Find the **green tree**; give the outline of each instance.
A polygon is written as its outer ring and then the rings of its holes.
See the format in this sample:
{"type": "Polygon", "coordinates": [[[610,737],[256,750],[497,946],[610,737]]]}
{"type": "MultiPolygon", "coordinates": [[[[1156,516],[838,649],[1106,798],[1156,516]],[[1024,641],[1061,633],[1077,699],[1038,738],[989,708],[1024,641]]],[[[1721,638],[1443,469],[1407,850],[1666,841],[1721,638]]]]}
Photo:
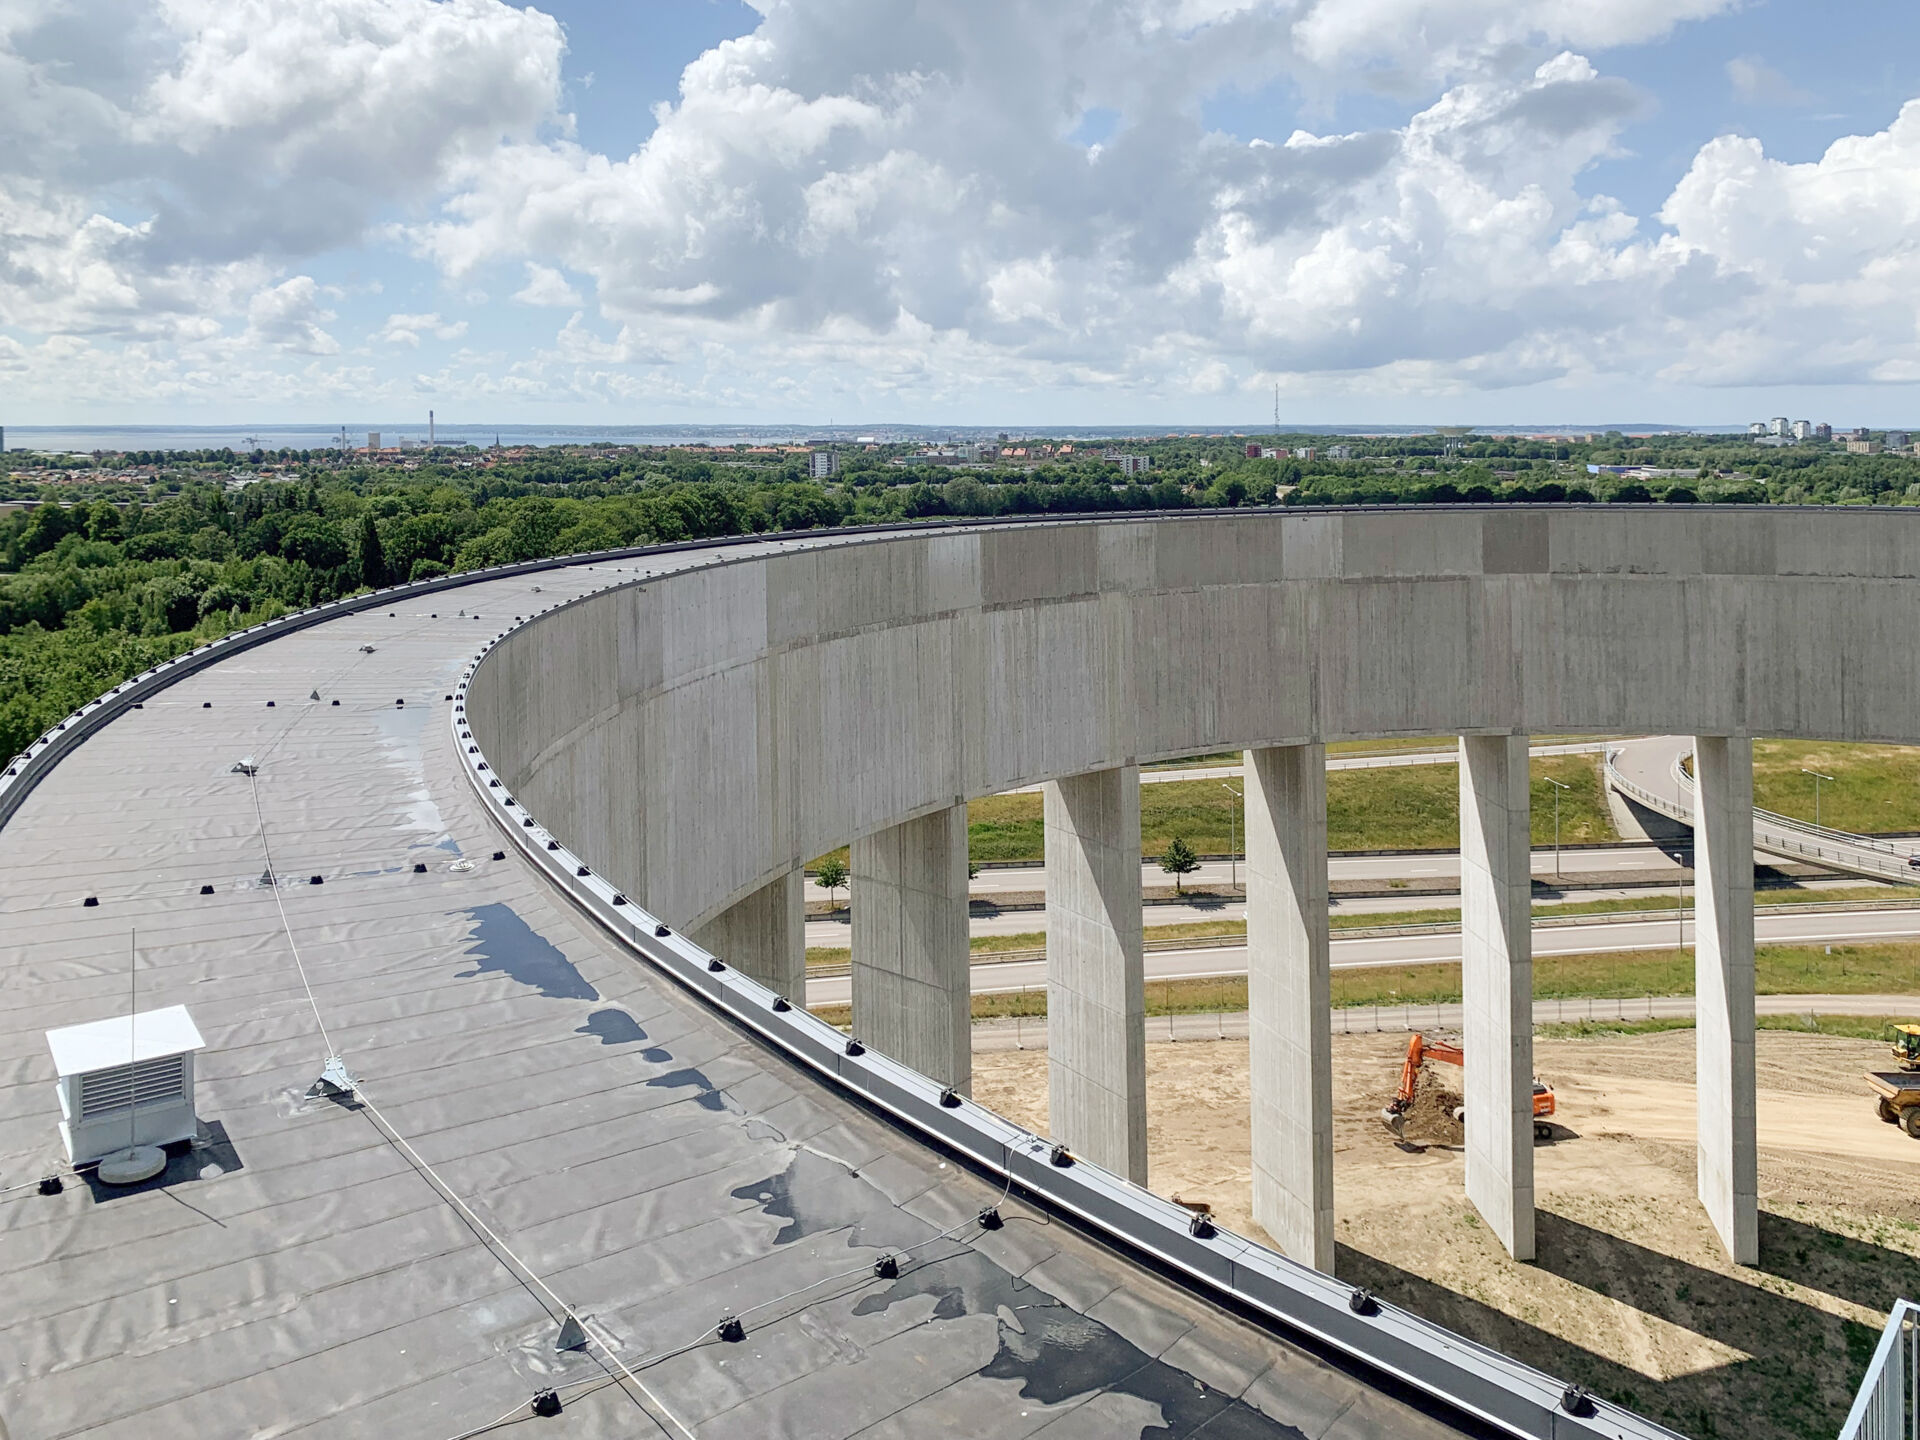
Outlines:
{"type": "Polygon", "coordinates": [[[281,538],[282,553],[289,559],[302,561],[316,570],[332,570],[345,564],[349,557],[346,541],[332,523],[310,515],[303,515],[288,526],[281,538]]]}
{"type": "Polygon", "coordinates": [[[1176,894],[1181,893],[1181,877],[1198,869],[1200,864],[1199,857],[1188,842],[1182,836],[1173,836],[1159,862],[1162,871],[1175,876],[1176,894]]]}
{"type": "Polygon", "coordinates": [[[846,884],[848,877],[847,862],[835,854],[830,854],[819,861],[816,867],[816,879],[820,886],[828,891],[830,908],[836,904],[834,897],[837,889],[846,884]]]}
{"type": "Polygon", "coordinates": [[[357,559],[362,584],[376,589],[388,584],[389,576],[377,522],[372,510],[368,510],[361,515],[357,540],[357,559]]]}

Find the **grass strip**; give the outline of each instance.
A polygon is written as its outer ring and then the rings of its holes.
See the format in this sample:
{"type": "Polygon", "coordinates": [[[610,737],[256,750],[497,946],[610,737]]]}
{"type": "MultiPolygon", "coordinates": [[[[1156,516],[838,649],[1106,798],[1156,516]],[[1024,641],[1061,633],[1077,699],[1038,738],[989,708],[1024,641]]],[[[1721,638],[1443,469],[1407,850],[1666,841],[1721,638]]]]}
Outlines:
{"type": "Polygon", "coordinates": [[[1818,771],[1824,778],[1818,783],[1817,822],[1829,828],[1864,833],[1920,829],[1920,748],[1786,740],[1755,740],[1754,745],[1754,798],[1757,806],[1809,822],[1816,818],[1816,782],[1806,771],[1818,771]]]}
{"type": "MultiPolygon", "coordinates": [[[[1756,950],[1756,987],[1760,994],[1920,994],[1920,941],[1851,946],[1762,946],[1756,950]]],[[[1693,994],[1693,952],[1676,950],[1535,957],[1534,992],[1535,999],[1624,999],[1693,994]]],[[[1462,997],[1458,962],[1333,970],[1331,977],[1332,1005],[1391,1007],[1456,1002],[1462,997]]],[[[1243,1011],[1247,1006],[1245,976],[1148,982],[1145,997],[1148,1015],[1243,1011]]],[[[1045,987],[973,997],[974,1019],[1045,1015],[1045,987]]]]}
{"type": "MultiPolygon", "coordinates": [[[[1458,773],[1451,765],[1332,771],[1328,776],[1329,847],[1335,850],[1458,848],[1458,773]]],[[[1200,853],[1222,855],[1245,851],[1239,783],[1222,778],[1145,784],[1141,793],[1142,852],[1145,857],[1158,857],[1176,835],[1200,853]]],[[[1532,841],[1539,846],[1554,843],[1554,789],[1548,777],[1570,787],[1559,796],[1559,842],[1568,846],[1617,840],[1600,777],[1599,756],[1583,754],[1532,759],[1532,841]]],[[[1017,793],[984,797],[969,803],[969,853],[974,862],[1040,863],[1044,848],[1041,794],[1017,793]]],[[[846,861],[846,846],[829,852],[846,861]]]]}
{"type": "MultiPolygon", "coordinates": [[[[1331,849],[1456,848],[1458,843],[1458,774],[1452,766],[1424,766],[1330,772],[1328,776],[1328,842],[1331,849]]],[[[1244,850],[1240,799],[1224,780],[1205,779],[1148,784],[1141,791],[1142,856],[1157,857],[1177,835],[1202,854],[1226,854],[1244,850]]],[[[1570,787],[1560,798],[1560,843],[1570,846],[1618,839],[1601,785],[1598,758],[1591,755],[1537,757],[1531,762],[1533,843],[1554,842],[1554,789],[1548,777],[1570,787]]],[[[1044,854],[1040,795],[1025,793],[984,797],[969,804],[970,856],[977,862],[1039,862],[1044,854]]]]}

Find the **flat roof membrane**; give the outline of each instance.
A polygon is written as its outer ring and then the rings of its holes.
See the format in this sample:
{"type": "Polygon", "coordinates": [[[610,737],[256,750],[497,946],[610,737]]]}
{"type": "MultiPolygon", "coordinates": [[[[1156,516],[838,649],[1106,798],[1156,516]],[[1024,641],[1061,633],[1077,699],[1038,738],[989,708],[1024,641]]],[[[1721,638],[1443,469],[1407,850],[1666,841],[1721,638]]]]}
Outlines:
{"type": "MultiPolygon", "coordinates": [[[[527,1413],[535,1392],[556,1388],[564,1407],[542,1435],[855,1436],[1415,1436],[1453,1433],[1449,1425],[1157,1278],[951,1163],[743,1036],[585,926],[518,860],[491,861],[497,839],[466,784],[446,725],[413,723],[455,688],[476,636],[445,596],[333,619],[218,663],[114,721],[57,767],[0,833],[0,1188],[0,1419],[10,1440],[201,1440],[208,1436],[451,1437],[527,1413]],[[188,1005],[206,1045],[195,1058],[201,1138],[154,1181],[122,1192],[68,1178],[60,1194],[40,1195],[35,1180],[62,1169],[50,1029],[125,1015],[128,931],[138,932],[138,997],[145,1008],[188,1005]],[[559,1320],[545,1286],[613,1345],[555,1352],[559,1320]],[[330,1049],[320,1024],[373,1105],[313,1089],[330,1049]],[[263,886],[262,817],[276,874],[299,882],[263,886]],[[311,985],[311,1003],[280,923],[282,905],[311,985]],[[1007,1223],[985,1232],[973,1217],[998,1201],[1007,1223]],[[741,1340],[714,1334],[724,1315],[742,1319],[741,1340]],[[253,780],[230,769],[242,754],[259,761],[253,780]]],[[[526,613],[535,578],[550,604],[605,580],[580,567],[476,584],[460,598],[483,613],[526,613]]]]}

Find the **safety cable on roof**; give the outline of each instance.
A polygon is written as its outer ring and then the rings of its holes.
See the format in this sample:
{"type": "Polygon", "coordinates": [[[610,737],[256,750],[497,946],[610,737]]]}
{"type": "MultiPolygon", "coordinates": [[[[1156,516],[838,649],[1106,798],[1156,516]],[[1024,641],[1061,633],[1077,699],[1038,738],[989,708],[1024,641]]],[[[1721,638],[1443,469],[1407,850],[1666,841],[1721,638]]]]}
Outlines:
{"type": "MultiPolygon", "coordinates": [[[[383,1115],[358,1080],[352,1081],[353,1093],[387,1141],[397,1147],[435,1188],[517,1272],[515,1279],[540,1291],[551,1303],[550,1318],[571,1320],[579,1327],[592,1350],[600,1353],[638,1393],[635,1399],[666,1435],[696,1440],[692,1429],[646,1387],[617,1354],[609,1338],[592,1319],[581,1315],[563,1299],[485,1223],[383,1115]]],[[[263,852],[282,927],[330,1061],[338,1058],[310,983],[280,891],[273,864],[257,774],[249,773],[263,852]]]]}
{"type": "MultiPolygon", "coordinates": [[[[385,1139],[396,1148],[507,1265],[517,1281],[542,1297],[551,1319],[573,1321],[602,1366],[612,1365],[605,1380],[577,1382],[561,1389],[571,1391],[587,1385],[589,1393],[609,1385],[632,1386],[632,1398],[664,1434],[695,1440],[694,1430],[653,1393],[615,1350],[611,1339],[598,1324],[569,1306],[466,1202],[417,1151],[379,1109],[358,1079],[348,1076],[328,1032],[285,908],[273,860],[256,767],[247,769],[266,869],[285,936],[329,1059],[329,1073],[337,1062],[339,1075],[349,1080],[353,1095],[385,1139]]],[[[731,1319],[758,1313],[830,1284],[856,1276],[871,1277],[876,1272],[871,1262],[820,1278],[787,1293],[749,1306],[731,1319]]],[[[648,1354],[641,1363],[643,1369],[683,1354],[713,1339],[716,1331],[710,1328],[680,1346],[648,1354]]],[[[461,1433],[452,1440],[466,1440],[527,1416],[525,1402],[495,1420],[461,1433]]],[[[932,1246],[983,1220],[985,1210],[933,1236],[924,1243],[932,1246]]],[[[272,744],[277,747],[305,715],[296,716],[272,744]]],[[[1011,1193],[1012,1177],[1010,1171],[997,1206],[1011,1193]]],[[[910,1263],[911,1256],[903,1253],[894,1260],[910,1263]]]]}

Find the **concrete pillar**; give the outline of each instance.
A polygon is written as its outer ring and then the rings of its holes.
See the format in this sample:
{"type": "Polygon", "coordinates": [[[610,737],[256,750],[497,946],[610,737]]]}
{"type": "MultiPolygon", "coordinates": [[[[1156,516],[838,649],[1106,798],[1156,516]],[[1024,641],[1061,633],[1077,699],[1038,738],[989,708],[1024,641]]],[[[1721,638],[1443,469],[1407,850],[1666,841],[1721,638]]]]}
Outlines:
{"type": "Polygon", "coordinates": [[[797,869],[755,891],[689,936],[706,950],[743,973],[799,1004],[804,1004],[806,971],[803,888],[804,873],[797,869]]]}
{"type": "Polygon", "coordinates": [[[1698,1194],[1732,1260],[1742,1265],[1758,1262],[1752,776],[1752,740],[1698,736],[1694,742],[1697,1056],[1698,1194]]]}
{"type": "Polygon", "coordinates": [[[1313,744],[1246,751],[1245,796],[1253,1216],[1287,1256],[1331,1274],[1334,1262],[1334,1214],[1325,746],[1313,744]]]}
{"type": "Polygon", "coordinates": [[[1465,1147],[1465,1184],[1468,1197],[1515,1260],[1531,1260],[1535,1252],[1533,1120],[1530,806],[1528,742],[1525,736],[1463,736],[1460,743],[1460,806],[1465,1147]]]}
{"type": "Polygon", "coordinates": [[[971,1013],[968,905],[968,838],[966,806],[957,805],[854,841],[851,847],[851,996],[854,1033],[873,1048],[967,1094],[971,1075],[971,1013]]]}
{"type": "Polygon", "coordinates": [[[1139,780],[1138,766],[1130,765],[1047,783],[1044,790],[1050,1127],[1053,1136],[1078,1154],[1140,1185],[1147,1183],[1147,1159],[1139,780]]]}

